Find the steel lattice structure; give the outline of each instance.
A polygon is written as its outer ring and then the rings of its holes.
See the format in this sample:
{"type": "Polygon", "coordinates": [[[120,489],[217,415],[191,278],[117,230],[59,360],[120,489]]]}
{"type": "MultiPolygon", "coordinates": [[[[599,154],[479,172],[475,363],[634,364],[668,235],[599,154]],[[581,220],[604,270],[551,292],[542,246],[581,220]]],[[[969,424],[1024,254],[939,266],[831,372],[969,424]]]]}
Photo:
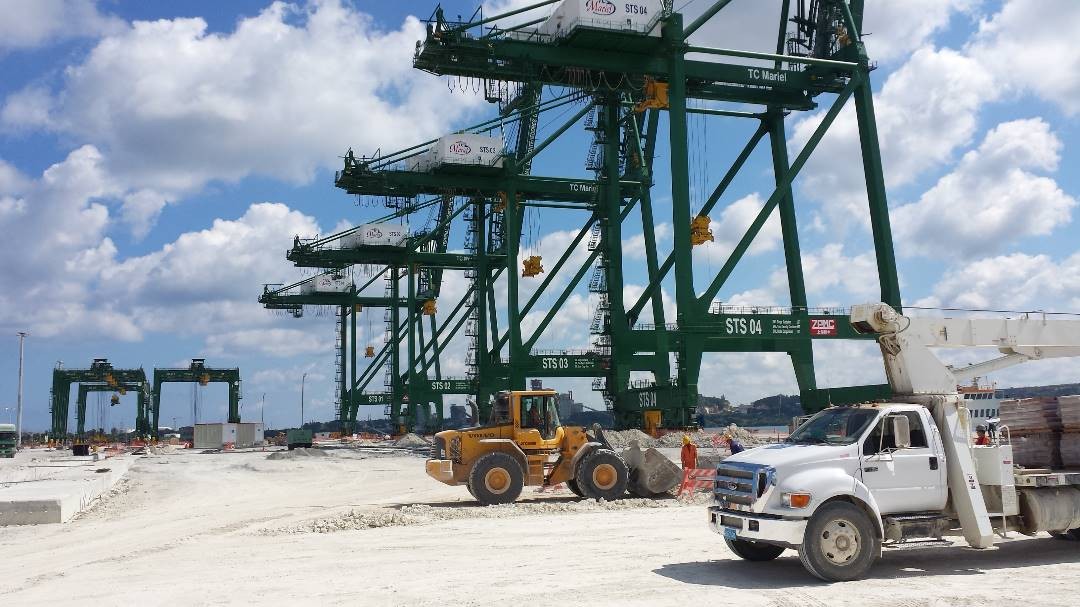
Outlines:
{"type": "Polygon", "coordinates": [[[151,425],[150,410],[147,405],[149,400],[150,388],[144,369],[124,369],[116,368],[105,358],[93,360],[89,368],[83,369],[65,368],[58,366],[53,369],[50,397],[51,426],[50,432],[53,437],[60,440],[67,436],[71,385],[77,383],[79,387],[76,413],[77,431],[79,438],[85,433],[86,405],[86,392],[97,391],[134,391],[137,399],[137,409],[135,419],[135,428],[137,436],[146,436],[151,434],[156,425],[151,425]]]}
{"type": "MultiPolygon", "coordinates": [[[[435,140],[392,153],[359,158],[349,151],[335,185],[362,200],[382,200],[392,212],[372,221],[395,221],[428,209],[432,221],[399,246],[341,245],[348,232],[316,240],[296,240],[287,257],[298,266],[344,272],[357,266],[382,268],[385,296],[364,299],[362,305],[384,308],[387,331],[383,349],[357,378],[355,311],[351,336],[351,376],[341,394],[341,420],[354,420],[359,404],[386,404],[390,417],[407,427],[429,403],[441,404],[443,394],[471,394],[485,417],[489,395],[500,389],[523,389],[529,377],[592,377],[620,427],[642,427],[646,411],[658,412],[665,427],[693,425],[703,354],[713,352],[782,352],[790,355],[805,409],[887,395],[887,385],[818,389],[813,362],[813,340],[862,339],[850,329],[844,311],[808,308],[792,185],[846,104],[854,104],[882,302],[901,308],[870,80],[872,66],[861,39],[863,0],[809,0],[792,9],[790,0],[778,0],[779,24],[775,54],[690,45],[687,39],[731,2],[719,0],[690,24],[669,8],[657,14],[647,31],[582,26],[556,36],[533,29],[544,17],[505,28],[497,24],[558,1],[548,0],[499,16],[449,23],[437,8],[414,55],[414,67],[436,75],[480,83],[490,101],[499,103],[499,116],[462,132],[482,133],[514,124],[516,130],[499,167],[444,167],[423,171],[410,166],[435,140]],[[776,186],[722,267],[702,285],[695,284],[694,246],[710,238],[707,220],[756,148],[767,138],[776,186]],[[765,223],[775,212],[780,219],[790,305],[783,308],[734,308],[717,300],[765,223]],[[756,122],[755,131],[700,208],[692,210],[687,117],[698,116],[756,122]],[[536,209],[580,216],[580,230],[531,295],[523,296],[518,270],[523,260],[523,218],[536,209]],[[573,294],[586,288],[597,303],[586,350],[542,352],[537,344],[573,294]],[[534,175],[533,160],[580,124],[592,141],[586,164],[592,178],[534,175]],[[631,217],[642,225],[648,285],[634,300],[624,299],[623,226],[631,217]],[[819,99],[831,99],[817,127],[793,160],[788,155],[784,116],[819,108],[819,99]],[[469,342],[465,377],[443,377],[439,354],[463,328],[469,342]],[[439,301],[445,274],[460,273],[468,282],[463,297],[449,304],[439,301]],[[669,211],[674,247],[666,257],[657,248],[655,225],[669,211]],[[573,114],[538,142],[538,119],[558,111],[573,114]],[[674,292],[676,318],[667,318],[661,296],[667,287],[674,292]],[[380,369],[385,370],[385,391],[367,390],[380,369]],[[657,145],[667,141],[666,167],[657,163],[657,145]],[[448,246],[453,230],[465,233],[460,246],[448,246]],[[588,253],[583,264],[574,254],[586,241],[588,253]],[[657,175],[666,171],[669,190],[659,187],[657,175]],[[671,199],[670,211],[654,204],[658,198],[671,199]]],[[[327,299],[289,299],[289,287],[267,288],[261,302],[298,313],[304,305],[339,305],[344,319],[373,281],[327,299]]],[[[528,258],[525,274],[535,276],[539,259],[528,258]]],[[[344,355],[348,338],[342,321],[339,350],[344,355]]],[[[340,378],[346,378],[346,356],[339,356],[340,378]]]]}

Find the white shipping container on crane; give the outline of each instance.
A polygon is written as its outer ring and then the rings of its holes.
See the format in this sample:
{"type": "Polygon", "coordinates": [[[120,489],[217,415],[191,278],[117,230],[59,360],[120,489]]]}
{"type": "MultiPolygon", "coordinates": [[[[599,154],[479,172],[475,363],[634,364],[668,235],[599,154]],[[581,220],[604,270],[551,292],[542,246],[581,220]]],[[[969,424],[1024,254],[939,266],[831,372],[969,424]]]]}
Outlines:
{"type": "Polygon", "coordinates": [[[502,168],[504,145],[500,138],[468,133],[459,133],[445,136],[436,141],[427,151],[411,159],[407,165],[408,170],[423,172],[446,166],[461,166],[502,168]]]}
{"type": "Polygon", "coordinates": [[[356,230],[340,238],[340,249],[347,249],[356,248],[361,245],[404,246],[409,233],[409,224],[374,223],[358,225],[356,230]]]}
{"type": "Polygon", "coordinates": [[[580,26],[593,28],[635,32],[657,37],[661,35],[660,28],[656,26],[663,10],[663,0],[564,0],[546,21],[539,26],[537,31],[541,34],[557,38],[567,36],[580,26]]]}
{"type": "Polygon", "coordinates": [[[345,278],[336,278],[331,275],[319,275],[309,280],[301,285],[301,294],[324,293],[342,293],[350,291],[353,286],[352,282],[345,278]]]}

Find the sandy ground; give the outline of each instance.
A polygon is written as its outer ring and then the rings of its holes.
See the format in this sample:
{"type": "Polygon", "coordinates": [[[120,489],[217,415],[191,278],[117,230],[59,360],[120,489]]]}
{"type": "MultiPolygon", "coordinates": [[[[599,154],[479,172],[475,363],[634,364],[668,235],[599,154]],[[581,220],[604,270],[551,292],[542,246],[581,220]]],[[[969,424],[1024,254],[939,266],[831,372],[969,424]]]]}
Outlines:
{"type": "Polygon", "coordinates": [[[768,605],[800,607],[823,605],[1003,605],[1021,600],[1025,605],[1075,605],[1080,573],[1080,544],[1040,537],[1007,542],[992,551],[978,552],[959,547],[888,553],[863,581],[828,585],[808,577],[792,551],[773,563],[755,564],[737,560],[705,525],[704,504],[620,502],[607,506],[579,502],[567,493],[538,493],[527,487],[521,505],[483,509],[473,503],[464,488],[447,487],[426,478],[418,456],[337,450],[327,456],[270,461],[266,453],[178,454],[141,458],[115,490],[69,524],[0,529],[0,596],[6,606],[62,601],[191,605],[301,604],[358,605],[512,605],[529,601],[565,605],[768,605]]]}

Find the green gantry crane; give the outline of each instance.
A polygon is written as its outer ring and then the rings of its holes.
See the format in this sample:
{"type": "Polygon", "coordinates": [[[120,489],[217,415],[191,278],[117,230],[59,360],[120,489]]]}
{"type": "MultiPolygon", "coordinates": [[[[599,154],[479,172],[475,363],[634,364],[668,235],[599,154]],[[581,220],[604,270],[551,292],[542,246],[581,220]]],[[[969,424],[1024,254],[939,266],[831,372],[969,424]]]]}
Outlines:
{"type": "Polygon", "coordinates": [[[150,419],[147,406],[148,386],[146,375],[143,369],[117,369],[105,358],[93,359],[89,368],[85,369],[64,368],[59,364],[54,368],[50,395],[51,435],[58,440],[67,436],[71,385],[77,382],[80,386],[77,404],[77,427],[78,437],[82,436],[85,430],[86,393],[90,391],[111,391],[130,390],[136,392],[137,408],[135,423],[137,436],[147,436],[151,431],[150,419]]]}
{"type": "MultiPolygon", "coordinates": [[[[475,382],[466,377],[445,377],[438,359],[449,341],[441,339],[455,322],[458,330],[465,321],[462,301],[442,323],[437,323],[435,312],[442,291],[444,268],[469,268],[464,256],[446,255],[452,219],[464,210],[453,197],[444,195],[415,207],[431,210],[427,228],[416,231],[401,248],[351,243],[348,238],[362,228],[353,228],[323,238],[303,240],[297,237],[287,256],[300,267],[333,268],[328,272],[291,285],[265,285],[259,302],[269,309],[283,309],[295,316],[302,315],[304,306],[338,306],[338,411],[345,433],[352,432],[360,405],[383,405],[387,415],[401,432],[411,431],[420,424],[427,431],[441,429],[444,417],[443,395],[475,393],[475,382]],[[383,308],[387,339],[377,353],[372,345],[363,358],[370,359],[361,375],[357,377],[356,317],[361,308],[383,308]],[[313,289],[304,290],[304,285],[317,284],[319,276],[334,276],[353,265],[347,261],[350,251],[374,252],[364,265],[381,268],[359,287],[350,283],[347,288],[323,292],[313,289]],[[413,331],[417,332],[418,347],[413,358],[420,369],[411,385],[401,370],[400,360],[404,338],[413,331]],[[407,273],[413,277],[415,287],[412,299],[406,299],[400,292],[400,282],[407,273]],[[382,297],[364,295],[381,277],[385,284],[382,297]],[[385,371],[382,390],[367,390],[381,370],[385,371]],[[347,330],[345,317],[351,317],[351,332],[347,330]],[[345,262],[337,253],[346,249],[345,262]],[[431,335],[425,338],[425,323],[431,335]]],[[[399,202],[390,199],[387,206],[396,207],[399,202]]],[[[397,207],[392,217],[403,211],[397,207]]]]}
{"type": "Polygon", "coordinates": [[[117,382],[114,386],[107,383],[91,383],[83,382],[79,383],[78,390],[76,416],[76,438],[85,438],[85,428],[87,397],[89,393],[100,392],[116,392],[110,407],[118,403],[119,397],[131,392],[135,393],[137,404],[136,435],[140,429],[139,416],[143,417],[144,423],[140,425],[145,429],[149,423],[145,421],[150,390],[147,382],[117,382]]]}
{"type": "Polygon", "coordinates": [[[199,358],[193,358],[188,368],[154,368],[153,379],[151,413],[152,421],[151,432],[157,438],[159,434],[158,430],[160,411],[161,389],[163,383],[197,383],[204,386],[210,383],[227,383],[229,403],[227,423],[240,423],[239,402],[242,396],[239,368],[213,368],[205,365],[205,359],[199,358]]]}
{"type": "MultiPolygon", "coordinates": [[[[342,432],[350,435],[355,427],[359,404],[389,404],[389,397],[357,393],[357,318],[365,308],[378,308],[403,307],[407,304],[403,298],[393,300],[384,296],[363,296],[358,293],[373,284],[389,270],[384,269],[359,288],[350,283],[345,291],[321,291],[314,289],[305,289],[305,285],[316,283],[319,276],[315,276],[293,284],[266,284],[258,300],[269,310],[283,310],[296,317],[301,317],[305,307],[333,307],[338,318],[336,371],[337,375],[338,418],[342,425],[342,432]]],[[[386,358],[386,348],[376,356],[364,357],[379,360],[386,358]]],[[[333,271],[322,275],[340,278],[333,271]]],[[[361,384],[360,391],[367,386],[366,382],[361,384]]]]}
{"type": "MultiPolygon", "coordinates": [[[[500,389],[523,389],[529,377],[593,377],[619,427],[686,426],[694,422],[703,353],[718,352],[784,352],[791,357],[804,409],[889,395],[884,384],[819,390],[814,370],[813,341],[864,338],[850,331],[845,309],[811,308],[807,302],[792,185],[846,104],[854,104],[881,300],[900,310],[900,298],[870,83],[871,63],[861,39],[864,0],[779,0],[775,54],[699,46],[687,40],[711,19],[721,19],[730,0],[717,0],[690,24],[658,0],[635,3],[652,7],[651,20],[623,25],[593,20],[553,30],[541,9],[559,1],[547,0],[496,16],[449,23],[437,8],[413,57],[416,68],[480,90],[501,108],[499,116],[462,132],[482,134],[509,127],[518,129],[499,166],[418,168],[417,162],[437,141],[428,141],[394,153],[359,158],[349,151],[335,185],[362,200],[382,200],[394,211],[374,221],[393,221],[449,199],[451,209],[437,227],[449,233],[456,220],[466,235],[462,246],[436,251],[424,248],[430,238],[411,237],[401,246],[362,245],[336,248],[297,242],[287,257],[298,266],[328,268],[373,265],[388,267],[391,299],[405,298],[404,321],[397,305],[388,309],[391,398],[396,405],[428,398],[443,389],[425,379],[430,362],[417,352],[423,296],[419,276],[432,271],[461,271],[469,284],[459,308],[470,340],[466,386],[485,415],[490,394],[500,389]],[[728,189],[764,139],[768,140],[775,187],[720,269],[698,286],[705,264],[695,260],[695,247],[711,240],[709,213],[728,198],[728,189]],[[721,293],[768,219],[779,214],[790,305],[781,307],[724,306],[721,293]],[[701,120],[739,119],[755,126],[752,135],[708,196],[691,197],[691,156],[688,119],[701,120]],[[541,212],[581,215],[581,229],[524,304],[520,278],[537,275],[538,258],[526,258],[524,276],[518,275],[526,223],[541,212]],[[591,346],[585,351],[541,351],[536,345],[592,269],[587,288],[598,303],[590,326],[591,346]],[[579,123],[592,142],[585,163],[591,178],[534,175],[532,162],[579,123]],[[625,298],[623,226],[634,213],[642,226],[648,282],[638,296],[625,298]],[[790,160],[786,141],[785,116],[818,108],[822,97],[832,99],[803,148],[790,160]],[[665,256],[657,249],[655,197],[669,199],[674,249],[665,256]],[[676,318],[666,318],[662,297],[665,287],[674,293],[676,318]],[[551,116],[555,127],[536,143],[538,116],[551,116]],[[669,151],[666,168],[656,163],[656,144],[666,135],[669,151]],[[502,19],[531,12],[519,24],[500,28],[502,19]],[[665,169],[668,189],[659,188],[657,174],[665,169]],[[574,256],[588,237],[587,257],[574,256]]],[[[448,344],[462,325],[455,325],[439,342],[448,344]]]]}

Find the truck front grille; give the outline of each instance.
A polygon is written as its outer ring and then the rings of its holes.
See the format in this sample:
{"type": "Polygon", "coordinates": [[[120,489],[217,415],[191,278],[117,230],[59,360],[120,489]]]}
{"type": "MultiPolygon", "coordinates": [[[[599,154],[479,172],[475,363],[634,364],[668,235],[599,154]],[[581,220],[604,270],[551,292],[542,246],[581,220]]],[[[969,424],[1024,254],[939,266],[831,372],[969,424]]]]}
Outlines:
{"type": "Polygon", "coordinates": [[[436,460],[443,459],[443,454],[445,450],[444,439],[436,437],[432,444],[430,454],[430,459],[434,459],[436,460]]]}
{"type": "Polygon", "coordinates": [[[716,499],[722,504],[735,504],[745,506],[751,506],[755,500],[763,495],[767,487],[768,477],[764,466],[753,464],[746,464],[734,463],[722,463],[718,466],[714,491],[716,499]]]}

